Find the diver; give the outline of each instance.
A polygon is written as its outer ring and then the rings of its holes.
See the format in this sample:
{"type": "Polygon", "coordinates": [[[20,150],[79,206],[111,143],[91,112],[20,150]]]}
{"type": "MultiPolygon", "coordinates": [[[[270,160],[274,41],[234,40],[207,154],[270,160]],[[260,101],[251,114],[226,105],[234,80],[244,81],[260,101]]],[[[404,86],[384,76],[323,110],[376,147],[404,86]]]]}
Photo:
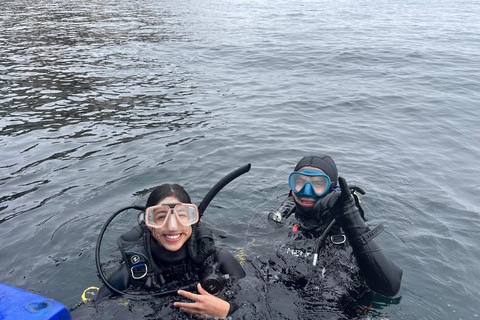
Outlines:
{"type": "Polygon", "coordinates": [[[226,301],[214,295],[223,288],[224,283],[245,277],[245,272],[235,257],[229,252],[214,245],[212,232],[199,219],[199,208],[191,203],[190,195],[179,184],[163,184],[153,190],[148,199],[143,217],[139,225],[123,235],[117,240],[124,262],[110,277],[108,281],[114,292],[104,284],[100,289],[96,298],[97,301],[108,296],[125,290],[130,287],[144,289],[148,291],[169,291],[195,301],[193,302],[174,302],[174,306],[187,313],[192,315],[222,318],[232,314],[238,306],[232,301],[226,301]],[[219,277],[223,280],[221,284],[216,281],[219,277]],[[190,292],[198,289],[198,294],[190,292]],[[196,287],[190,283],[198,283],[196,287]],[[177,290],[180,286],[184,290],[177,290]]]}
{"type": "Polygon", "coordinates": [[[302,287],[306,293],[304,299],[314,304],[321,300],[336,303],[343,306],[343,310],[351,307],[356,311],[356,302],[373,291],[385,296],[394,296],[399,292],[403,270],[385,255],[381,248],[373,239],[382,229],[384,225],[371,229],[367,226],[363,218],[363,213],[357,193],[365,193],[360,187],[349,188],[345,179],[338,176],[336,164],[330,156],[317,154],[304,156],[297,164],[289,177],[290,193],[277,210],[269,214],[269,220],[280,230],[286,229],[284,239],[275,244],[278,253],[285,257],[278,260],[272,268],[277,270],[280,278],[288,274],[285,283],[302,287]],[[288,259],[292,260],[289,264],[281,265],[288,259]]]}

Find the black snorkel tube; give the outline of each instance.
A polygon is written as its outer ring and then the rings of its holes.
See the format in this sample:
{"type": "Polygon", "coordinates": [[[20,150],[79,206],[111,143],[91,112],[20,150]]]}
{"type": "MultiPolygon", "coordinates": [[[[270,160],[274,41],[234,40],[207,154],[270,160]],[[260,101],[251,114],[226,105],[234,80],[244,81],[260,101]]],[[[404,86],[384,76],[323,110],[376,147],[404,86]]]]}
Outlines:
{"type": "MultiPolygon", "coordinates": [[[[117,289],[110,284],[105,276],[101,267],[100,256],[101,241],[107,228],[114,218],[124,211],[131,209],[135,209],[144,212],[147,208],[140,206],[129,206],[119,210],[113,214],[109,218],[105,223],[100,232],[96,245],[95,254],[96,266],[98,274],[101,280],[109,290],[118,294],[132,298],[161,297],[177,294],[177,290],[183,290],[192,291],[196,289],[196,285],[194,284],[173,290],[165,291],[156,293],[140,294],[128,294],[117,289]]],[[[212,200],[221,189],[229,183],[241,175],[249,171],[251,167],[250,162],[230,173],[219,181],[207,194],[203,199],[198,207],[199,215],[199,220],[203,215],[204,211],[212,200]]],[[[196,241],[190,241],[188,249],[193,260],[197,263],[202,263],[214,252],[198,254],[196,246],[196,241]]],[[[192,234],[190,239],[196,239],[196,224],[192,226],[192,234]]],[[[210,285],[203,286],[205,288],[214,287],[210,285]]],[[[208,292],[214,294],[214,292],[208,292]]]]}
{"type": "MultiPolygon", "coordinates": [[[[205,210],[209,204],[219,191],[229,183],[241,175],[249,171],[251,167],[251,163],[249,163],[233,171],[223,178],[213,187],[210,190],[200,203],[198,207],[199,215],[199,222],[202,217],[205,210]]],[[[194,262],[200,265],[204,263],[207,258],[214,252],[214,249],[205,252],[197,249],[197,243],[195,240],[196,238],[197,226],[196,224],[192,226],[192,235],[191,235],[188,247],[190,257],[191,257],[194,262]]]]}
{"type": "Polygon", "coordinates": [[[223,178],[213,187],[210,190],[199,205],[198,207],[199,215],[199,220],[202,217],[205,210],[211,201],[222,188],[235,179],[241,175],[248,172],[251,168],[251,164],[249,163],[233,171],[223,178]]]}

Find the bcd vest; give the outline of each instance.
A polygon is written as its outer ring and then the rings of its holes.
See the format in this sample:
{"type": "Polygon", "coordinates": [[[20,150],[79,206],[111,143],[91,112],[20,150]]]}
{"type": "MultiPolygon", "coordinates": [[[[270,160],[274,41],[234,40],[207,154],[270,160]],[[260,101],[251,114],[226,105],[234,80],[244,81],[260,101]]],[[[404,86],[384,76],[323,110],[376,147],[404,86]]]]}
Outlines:
{"type": "MultiPolygon", "coordinates": [[[[195,264],[192,260],[187,258],[181,263],[165,268],[158,265],[153,259],[150,249],[151,233],[144,225],[138,225],[128,232],[122,235],[117,239],[117,243],[122,255],[122,257],[129,271],[130,281],[134,286],[141,287],[145,287],[149,289],[162,286],[164,281],[164,276],[168,274],[170,275],[181,274],[194,281],[198,281],[199,278],[205,276],[205,270],[212,270],[211,265],[213,264],[214,240],[212,231],[201,223],[196,225],[196,236],[197,248],[203,252],[210,252],[211,254],[202,265],[195,264]]],[[[193,239],[188,240],[193,242],[193,239]]]]}

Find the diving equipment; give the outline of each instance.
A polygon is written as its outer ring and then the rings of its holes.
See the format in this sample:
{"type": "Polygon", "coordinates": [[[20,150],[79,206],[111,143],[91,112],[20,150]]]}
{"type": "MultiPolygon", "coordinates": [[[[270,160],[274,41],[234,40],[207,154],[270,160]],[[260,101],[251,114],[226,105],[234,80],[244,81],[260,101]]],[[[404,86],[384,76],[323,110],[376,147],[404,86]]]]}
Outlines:
{"type": "Polygon", "coordinates": [[[155,228],[160,228],[164,227],[169,219],[176,219],[177,222],[184,226],[189,226],[194,224],[198,222],[199,218],[198,210],[195,204],[190,204],[178,203],[176,204],[168,204],[152,206],[147,208],[145,212],[145,220],[148,227],[155,228]]]}
{"type": "Polygon", "coordinates": [[[249,163],[233,171],[223,178],[213,187],[210,190],[198,206],[198,210],[200,215],[200,220],[205,210],[211,201],[222,188],[232,181],[237,178],[241,175],[248,172],[251,168],[251,164],[249,163]]]}
{"type": "Polygon", "coordinates": [[[206,272],[202,278],[202,280],[201,284],[204,289],[211,294],[216,295],[217,295],[222,291],[225,286],[225,282],[229,280],[230,276],[227,274],[219,276],[218,275],[217,264],[210,268],[211,269],[206,272]]]}
{"type": "Polygon", "coordinates": [[[308,168],[310,169],[302,169],[299,171],[295,171],[290,174],[289,179],[289,185],[291,189],[295,194],[299,198],[312,198],[316,200],[324,195],[330,191],[331,183],[330,178],[324,173],[320,170],[314,169],[308,168]]]}
{"type": "MultiPolygon", "coordinates": [[[[198,206],[199,216],[199,221],[201,218],[205,210],[209,204],[216,195],[222,188],[235,179],[241,175],[248,172],[251,168],[251,164],[249,163],[233,171],[223,178],[213,187],[210,190],[198,206]]],[[[205,250],[206,248],[197,249],[197,243],[194,241],[190,241],[188,246],[190,257],[198,264],[202,264],[215,250],[205,250]]],[[[192,225],[192,233],[191,238],[196,238],[197,229],[197,225],[192,225]]]]}

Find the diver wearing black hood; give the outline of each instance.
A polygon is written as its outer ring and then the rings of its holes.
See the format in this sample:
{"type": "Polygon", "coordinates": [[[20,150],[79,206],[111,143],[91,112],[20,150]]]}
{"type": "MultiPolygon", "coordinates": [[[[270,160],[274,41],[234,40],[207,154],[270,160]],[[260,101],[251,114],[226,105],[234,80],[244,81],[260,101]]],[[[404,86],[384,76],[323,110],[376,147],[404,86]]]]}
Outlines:
{"type": "MultiPolygon", "coordinates": [[[[329,191],[333,191],[337,184],[338,178],[338,173],[336,165],[332,158],[326,155],[309,155],[311,156],[306,156],[301,159],[294,168],[294,172],[297,172],[301,169],[306,167],[319,169],[329,177],[331,182],[331,186],[329,191]]],[[[296,205],[296,214],[297,218],[305,222],[309,222],[317,225],[321,223],[326,218],[319,215],[326,213],[318,210],[316,210],[312,207],[308,207],[301,205],[304,204],[301,199],[294,197],[296,205]]],[[[290,192],[291,195],[294,192],[290,192]]]]}
{"type": "MultiPolygon", "coordinates": [[[[371,231],[365,223],[356,190],[364,195],[363,189],[356,187],[349,188],[344,178],[339,177],[336,165],[331,156],[318,154],[305,156],[299,161],[289,179],[290,192],[288,197],[276,212],[270,214],[269,219],[275,221],[277,226],[290,228],[287,243],[282,246],[283,254],[293,254],[297,258],[302,257],[304,261],[315,266],[319,261],[322,278],[327,277],[329,271],[332,279],[343,278],[336,284],[345,286],[345,291],[338,290],[339,295],[348,295],[356,299],[360,298],[365,292],[365,283],[371,291],[387,296],[393,296],[397,294],[400,288],[402,273],[401,268],[388,258],[373,239],[382,229],[381,225],[371,231]],[[342,276],[331,274],[339,271],[343,270],[342,276]],[[313,241],[317,241],[316,246],[311,246],[313,241]]],[[[337,299],[344,300],[342,296],[337,299]]],[[[332,300],[331,296],[327,297],[332,300]]]]}

